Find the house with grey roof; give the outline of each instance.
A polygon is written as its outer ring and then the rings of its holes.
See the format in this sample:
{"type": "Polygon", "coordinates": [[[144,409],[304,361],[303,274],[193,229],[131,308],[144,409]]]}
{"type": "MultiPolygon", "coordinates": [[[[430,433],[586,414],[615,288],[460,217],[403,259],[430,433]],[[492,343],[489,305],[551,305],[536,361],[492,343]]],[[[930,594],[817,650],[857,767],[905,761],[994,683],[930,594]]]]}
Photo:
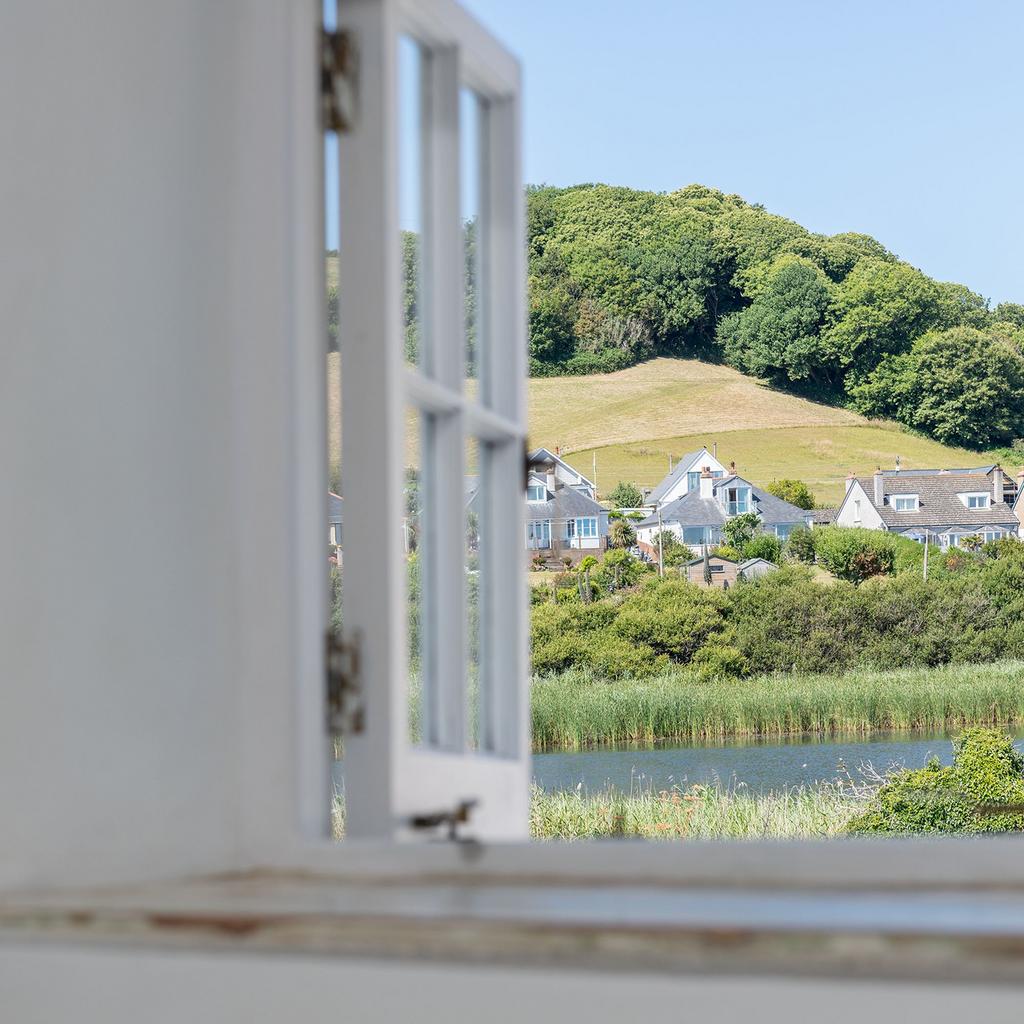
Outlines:
{"type": "Polygon", "coordinates": [[[835,525],[875,529],[896,533],[923,543],[926,539],[944,549],[961,546],[964,538],[975,536],[987,541],[1020,534],[1020,521],[1008,499],[1014,489],[998,464],[973,468],[929,470],[878,470],[870,477],[848,476],[845,496],[836,514],[835,525]]]}
{"type": "Polygon", "coordinates": [[[691,548],[722,543],[722,529],[727,521],[737,515],[752,512],[759,517],[761,529],[785,540],[794,528],[811,525],[812,513],[792,505],[754,485],[734,472],[716,478],[710,463],[706,463],[699,472],[696,489],[689,489],[680,497],[658,507],[655,512],[637,524],[638,542],[653,553],[651,542],[661,528],[669,530],[683,543],[691,548]]]}
{"type": "Polygon", "coordinates": [[[524,545],[531,557],[539,554],[552,561],[568,557],[576,561],[588,554],[597,554],[607,547],[608,525],[608,511],[596,501],[595,484],[566,463],[556,454],[542,447],[529,454],[526,496],[527,519],[524,545]]]}
{"type": "Polygon", "coordinates": [[[340,549],[342,542],[343,498],[334,492],[328,491],[328,511],[329,545],[340,549]]]}
{"type": "MultiPolygon", "coordinates": [[[[700,449],[684,454],[669,472],[650,493],[647,498],[648,505],[656,507],[669,504],[689,493],[699,489],[699,481],[702,470],[707,466],[715,480],[723,478],[730,472],[705,446],[700,449]]],[[[734,465],[731,472],[735,472],[734,465]]]]}

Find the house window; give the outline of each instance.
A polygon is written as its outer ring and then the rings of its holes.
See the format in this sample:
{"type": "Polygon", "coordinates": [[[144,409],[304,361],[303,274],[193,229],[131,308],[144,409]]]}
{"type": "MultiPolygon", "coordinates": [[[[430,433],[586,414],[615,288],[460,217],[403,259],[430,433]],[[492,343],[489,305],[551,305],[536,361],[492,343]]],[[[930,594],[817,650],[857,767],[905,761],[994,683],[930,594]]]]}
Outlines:
{"type": "Polygon", "coordinates": [[[989,507],[989,496],[986,494],[966,494],[967,507],[970,509],[983,509],[989,507]]]}
{"type": "Polygon", "coordinates": [[[983,534],[983,538],[985,542],[991,542],[999,539],[1003,536],[1002,531],[995,530],[997,531],[985,531],[983,534]]]}
{"type": "Polygon", "coordinates": [[[700,471],[691,471],[687,473],[687,493],[699,489],[700,471]]]}
{"type": "Polygon", "coordinates": [[[749,509],[749,499],[750,489],[745,487],[731,487],[726,489],[726,512],[730,516],[746,513],[749,509]]]}
{"type": "Polygon", "coordinates": [[[780,524],[775,527],[776,536],[781,540],[786,540],[789,536],[794,526],[793,524],[780,524]]]}
{"type": "Polygon", "coordinates": [[[578,535],[582,538],[593,538],[598,536],[597,517],[584,517],[576,520],[578,535]]]}
{"type": "Polygon", "coordinates": [[[532,549],[550,548],[551,520],[539,520],[527,523],[527,547],[532,549]]]}
{"type": "Polygon", "coordinates": [[[854,522],[859,524],[862,520],[861,515],[861,502],[859,499],[855,499],[853,505],[854,503],[854,522]]]}
{"type": "Polygon", "coordinates": [[[918,495],[894,495],[891,500],[894,511],[901,512],[909,512],[918,510],[918,495]]]}
{"type": "Polygon", "coordinates": [[[527,500],[530,502],[543,502],[547,500],[547,488],[543,485],[530,485],[527,489],[527,500]]]}
{"type": "Polygon", "coordinates": [[[720,564],[710,564],[710,571],[713,573],[721,573],[725,571],[725,566],[720,564]]]}
{"type": "Polygon", "coordinates": [[[687,546],[702,545],[705,541],[705,529],[702,527],[686,527],[683,531],[683,541],[687,546]]]}

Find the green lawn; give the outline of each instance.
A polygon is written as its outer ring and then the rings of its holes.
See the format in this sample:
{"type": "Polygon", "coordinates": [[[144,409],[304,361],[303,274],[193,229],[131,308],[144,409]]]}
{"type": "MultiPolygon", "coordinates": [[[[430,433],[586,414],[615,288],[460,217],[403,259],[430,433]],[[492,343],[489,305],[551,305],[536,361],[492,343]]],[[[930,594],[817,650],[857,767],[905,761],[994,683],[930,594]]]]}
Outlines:
{"type": "Polygon", "coordinates": [[[653,487],[668,471],[668,459],[707,445],[710,451],[716,442],[718,458],[726,464],[735,460],[739,471],[760,487],[775,479],[796,478],[806,482],[820,504],[836,504],[841,500],[848,472],[869,476],[877,466],[892,468],[898,455],[904,468],[935,468],[980,465],[990,461],[984,454],[946,446],[905,432],[894,425],[864,422],[852,425],[785,427],[707,432],[586,449],[566,455],[566,461],[590,477],[596,458],[599,492],[606,493],[619,480],[630,480],[643,487],[653,487]]]}

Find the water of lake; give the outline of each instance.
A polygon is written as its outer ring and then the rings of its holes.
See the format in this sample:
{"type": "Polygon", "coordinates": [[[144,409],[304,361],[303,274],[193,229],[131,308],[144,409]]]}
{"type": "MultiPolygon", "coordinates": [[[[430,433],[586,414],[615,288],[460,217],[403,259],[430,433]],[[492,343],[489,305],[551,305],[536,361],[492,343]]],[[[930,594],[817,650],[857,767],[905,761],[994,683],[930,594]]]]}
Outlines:
{"type": "MultiPolygon", "coordinates": [[[[575,752],[538,753],[533,756],[533,778],[540,787],[548,791],[569,790],[581,785],[591,791],[612,787],[628,792],[634,788],[661,790],[704,784],[747,787],[762,792],[835,780],[844,766],[858,779],[857,769],[865,762],[882,771],[895,764],[911,768],[921,767],[934,755],[945,765],[952,761],[952,733],[879,733],[867,738],[801,737],[778,741],[732,740],[715,746],[673,745],[605,747],[575,752]]],[[[333,763],[334,785],[343,789],[343,774],[341,761],[333,763]]],[[[1009,730],[1024,751],[1024,729],[1009,730]]]]}
{"type": "MultiPolygon", "coordinates": [[[[867,761],[881,772],[895,763],[910,768],[922,767],[932,755],[947,765],[952,759],[951,734],[902,733],[853,738],[803,737],[780,742],[734,741],[715,746],[656,745],[651,747],[609,747],[577,752],[538,753],[533,756],[533,772],[536,783],[547,791],[572,789],[581,784],[587,791],[613,787],[628,792],[632,788],[662,790],[701,784],[742,785],[756,791],[767,791],[837,779],[843,764],[857,778],[857,768],[867,761]]],[[[1009,731],[1017,740],[1017,747],[1024,749],[1024,730],[1009,731]]]]}

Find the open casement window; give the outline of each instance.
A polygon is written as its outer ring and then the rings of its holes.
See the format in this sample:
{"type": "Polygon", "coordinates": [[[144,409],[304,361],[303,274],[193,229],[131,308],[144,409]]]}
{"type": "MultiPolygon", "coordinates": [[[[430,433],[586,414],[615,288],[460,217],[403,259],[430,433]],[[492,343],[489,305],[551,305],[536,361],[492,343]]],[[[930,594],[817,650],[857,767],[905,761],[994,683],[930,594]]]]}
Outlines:
{"type": "Polygon", "coordinates": [[[446,832],[425,822],[471,805],[458,834],[481,839],[520,839],[528,835],[529,740],[524,585],[525,311],[518,65],[470,16],[448,0],[340,0],[337,25],[354,57],[356,114],[339,141],[339,344],[342,362],[342,485],[345,498],[344,632],[358,652],[362,729],[344,735],[346,834],[353,838],[433,838],[446,832]],[[402,316],[414,305],[415,324],[402,316]]]}

